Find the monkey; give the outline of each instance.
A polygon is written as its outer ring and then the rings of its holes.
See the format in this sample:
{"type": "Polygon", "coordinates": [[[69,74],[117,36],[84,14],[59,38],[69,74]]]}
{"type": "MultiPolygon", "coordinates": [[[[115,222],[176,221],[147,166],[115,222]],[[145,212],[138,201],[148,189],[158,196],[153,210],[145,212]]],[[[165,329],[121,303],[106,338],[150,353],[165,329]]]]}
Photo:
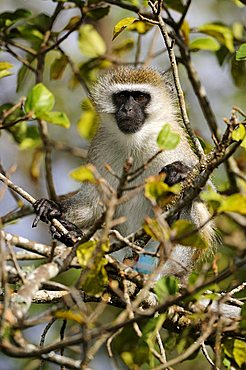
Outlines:
{"type": "MultiPolygon", "coordinates": [[[[163,171],[166,173],[166,184],[171,185],[184,180],[188,171],[194,167],[199,160],[192,149],[179,117],[176,101],[169,87],[170,82],[165,76],[152,67],[142,67],[138,68],[122,66],[108,71],[99,77],[91,92],[91,97],[100,118],[100,125],[88,151],[88,162],[94,165],[102,177],[106,179],[111,186],[117,188],[117,180],[107,169],[105,164],[109,164],[113,171],[120,176],[126,159],[133,158],[132,170],[137,169],[149,160],[158,150],[157,137],[164,124],[169,123],[173,131],[179,134],[180,140],[176,148],[171,150],[161,152],[146,169],[131,185],[135,185],[144,181],[147,177],[158,174],[163,171]]],[[[34,208],[37,215],[34,225],[35,227],[40,217],[43,221],[48,222],[54,217],[61,218],[67,223],[69,230],[71,223],[81,230],[87,230],[99,218],[103,211],[101,205],[100,197],[96,186],[86,181],[74,194],[66,197],[58,203],[41,199],[34,204],[34,208]]],[[[151,214],[152,207],[150,201],[144,197],[144,192],[140,191],[137,195],[124,204],[119,205],[116,210],[115,219],[126,215],[126,221],[116,227],[124,237],[133,233],[142,226],[146,216],[151,214]]],[[[163,265],[161,275],[171,274],[180,277],[187,276],[194,267],[197,256],[197,250],[192,247],[176,245],[171,252],[169,257],[163,265]]],[[[210,242],[213,231],[211,223],[206,223],[210,216],[206,207],[201,201],[197,199],[180,211],[178,218],[192,221],[198,228],[205,223],[201,231],[205,238],[210,242]]],[[[123,250],[114,256],[121,261],[124,261],[130,251],[123,250]]]]}

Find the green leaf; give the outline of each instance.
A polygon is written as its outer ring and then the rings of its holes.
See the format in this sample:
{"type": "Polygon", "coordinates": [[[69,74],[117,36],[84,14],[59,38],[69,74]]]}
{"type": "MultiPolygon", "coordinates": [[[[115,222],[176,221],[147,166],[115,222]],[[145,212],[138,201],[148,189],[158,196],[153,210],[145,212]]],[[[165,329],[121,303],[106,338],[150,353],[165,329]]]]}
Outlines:
{"type": "Polygon", "coordinates": [[[190,26],[187,20],[185,19],[184,19],[181,26],[180,30],[182,34],[182,35],[185,45],[189,45],[190,35],[190,26]]]}
{"type": "Polygon", "coordinates": [[[180,140],[180,136],[176,133],[172,131],[171,130],[171,125],[169,124],[165,124],[159,134],[157,138],[157,142],[159,147],[162,149],[167,150],[171,150],[176,148],[180,140]]]}
{"type": "Polygon", "coordinates": [[[216,208],[217,213],[228,212],[235,212],[241,214],[246,214],[246,195],[242,194],[233,194],[229,196],[225,196],[220,194],[213,191],[205,191],[200,194],[200,196],[202,200],[207,202],[211,202],[214,208],[215,210],[216,208]]]}
{"type": "Polygon", "coordinates": [[[156,204],[156,203],[163,207],[168,203],[169,203],[172,197],[172,195],[177,194],[180,190],[180,185],[178,184],[173,185],[175,186],[169,186],[165,183],[163,181],[163,176],[154,176],[149,178],[148,177],[145,187],[145,197],[149,199],[152,203],[156,204]]]}
{"type": "Polygon", "coordinates": [[[78,25],[79,20],[80,22],[81,17],[79,16],[73,16],[75,17],[71,17],[67,24],[64,28],[63,30],[70,30],[74,28],[77,23],[78,25]]]}
{"type": "Polygon", "coordinates": [[[223,361],[223,365],[224,365],[226,369],[230,370],[231,368],[231,362],[228,358],[224,357],[223,361]]]}
{"type": "Polygon", "coordinates": [[[27,150],[36,148],[41,144],[41,140],[40,139],[36,140],[35,140],[31,138],[25,138],[18,147],[22,150],[27,150]]]}
{"type": "Polygon", "coordinates": [[[219,213],[224,212],[235,212],[244,215],[246,215],[246,195],[242,194],[234,194],[226,197],[224,197],[223,201],[218,209],[218,211],[219,213]]]}
{"type": "Polygon", "coordinates": [[[79,47],[81,51],[84,55],[92,58],[94,57],[98,57],[104,55],[106,51],[106,45],[103,39],[93,26],[89,24],[88,24],[81,26],[79,32],[79,37],[78,41],[79,43],[79,47]]]}
{"type": "Polygon", "coordinates": [[[191,51],[198,50],[205,50],[216,51],[220,49],[220,45],[216,40],[216,39],[209,37],[203,37],[199,38],[198,38],[191,41],[189,46],[191,51]]]}
{"type": "Polygon", "coordinates": [[[215,192],[216,191],[211,190],[203,191],[200,195],[201,199],[205,201],[205,202],[214,201],[218,203],[219,205],[223,200],[223,195],[220,194],[215,192]]]}
{"type": "MultiPolygon", "coordinates": [[[[104,58],[100,57],[101,58],[92,58],[87,61],[88,62],[82,63],[80,64],[79,69],[80,75],[84,77],[85,82],[89,82],[91,85],[91,83],[96,81],[98,76],[98,73],[104,69],[107,69],[112,66],[112,62],[104,58]]],[[[78,80],[77,79],[73,77],[70,81],[69,86],[71,88],[73,88],[77,86],[78,80]]]]}
{"type": "MultiPolygon", "coordinates": [[[[17,92],[19,92],[22,88],[26,86],[27,82],[31,78],[32,74],[29,68],[24,65],[22,65],[22,66],[19,70],[17,76],[17,92]]],[[[29,62],[31,66],[33,62],[35,58],[35,57],[31,55],[27,55],[26,58],[28,62],[29,62]]]]}
{"type": "Polygon", "coordinates": [[[36,27],[40,32],[45,33],[49,26],[50,26],[51,18],[50,16],[44,13],[40,13],[36,15],[38,16],[33,17],[27,21],[31,25],[36,26],[36,27]]]}
{"type": "Polygon", "coordinates": [[[134,354],[130,352],[126,352],[126,351],[121,353],[121,357],[122,359],[129,369],[136,369],[136,365],[134,361],[134,354]]]}
{"type": "MultiPolygon", "coordinates": [[[[13,139],[19,146],[20,150],[35,148],[39,146],[41,142],[39,131],[36,125],[31,125],[24,121],[22,121],[7,129],[13,139]]],[[[24,116],[24,111],[20,108],[16,108],[6,119],[6,124],[10,123],[24,116]]],[[[0,117],[4,111],[12,108],[14,104],[7,103],[0,106],[0,117]]]]}
{"type": "MultiPolygon", "coordinates": [[[[107,273],[104,266],[102,265],[98,265],[97,269],[94,271],[90,271],[83,276],[81,285],[84,291],[88,294],[97,297],[101,296],[105,289],[105,288],[108,284],[108,278],[107,273]]],[[[103,258],[103,261],[105,265],[107,264],[107,260],[103,258]]]]}
{"type": "Polygon", "coordinates": [[[245,4],[246,6],[246,0],[234,0],[234,2],[238,7],[243,8],[244,6],[245,4]]]}
{"type": "Polygon", "coordinates": [[[44,38],[44,34],[39,30],[38,31],[37,26],[28,24],[24,24],[26,25],[19,25],[17,29],[20,34],[21,37],[26,40],[32,41],[32,44],[37,46],[38,47],[42,42],[44,38]]]}
{"type": "Polygon", "coordinates": [[[51,65],[50,70],[50,79],[57,80],[61,78],[62,78],[62,76],[68,63],[68,59],[66,55],[62,54],[60,57],[60,58],[55,59],[51,65]]]}
{"type": "Polygon", "coordinates": [[[230,57],[230,53],[228,49],[223,45],[221,45],[221,48],[217,51],[215,53],[217,60],[220,66],[222,66],[230,57]]]}
{"type": "Polygon", "coordinates": [[[241,309],[241,317],[240,324],[239,324],[241,329],[244,334],[246,334],[246,302],[245,302],[241,309]]]}
{"type": "MultiPolygon", "coordinates": [[[[21,121],[23,122],[18,123],[13,126],[6,129],[12,136],[12,137],[17,144],[20,144],[27,134],[27,127],[29,127],[25,121],[21,121]]],[[[4,115],[4,112],[9,110],[12,109],[12,113],[6,117],[4,124],[5,125],[7,125],[12,122],[24,116],[24,111],[20,108],[18,108],[14,109],[14,105],[10,103],[6,103],[0,106],[0,116],[4,115]]]]}
{"type": "Polygon", "coordinates": [[[128,17],[121,20],[114,26],[113,35],[113,40],[124,30],[134,23],[134,22],[138,20],[137,18],[133,17],[128,17]]]}
{"type": "MultiPolygon", "coordinates": [[[[142,340],[145,342],[146,342],[150,350],[155,349],[157,335],[161,329],[163,324],[166,319],[166,315],[164,314],[159,314],[158,316],[153,318],[149,319],[147,323],[142,329],[142,333],[141,342],[142,340]]],[[[160,299],[162,298],[160,297],[159,297],[160,299]]]]}
{"type": "Polygon", "coordinates": [[[93,240],[90,240],[82,244],[78,247],[76,252],[77,256],[80,266],[84,268],[88,266],[89,263],[93,256],[93,254],[97,245],[97,241],[93,240]]]}
{"type": "Polygon", "coordinates": [[[140,34],[144,34],[148,32],[153,26],[149,23],[144,21],[138,20],[136,20],[127,27],[129,31],[134,31],[140,34]]]}
{"type": "Polygon", "coordinates": [[[145,220],[143,227],[146,233],[152,238],[157,241],[162,241],[169,238],[169,232],[168,228],[164,228],[164,226],[159,224],[158,220],[150,218],[151,217],[146,217],[145,220]]]}
{"type": "Polygon", "coordinates": [[[199,32],[201,32],[214,37],[215,38],[221,43],[225,45],[230,52],[233,53],[234,51],[233,39],[233,35],[231,30],[230,28],[220,24],[212,23],[208,23],[198,27],[199,32]]]}
{"type": "Polygon", "coordinates": [[[154,288],[154,291],[158,298],[159,302],[162,302],[166,299],[171,295],[175,295],[178,291],[178,281],[176,277],[172,276],[164,276],[166,277],[162,277],[156,284],[154,288]]]}
{"type": "Polygon", "coordinates": [[[12,73],[7,70],[4,70],[0,71],[0,79],[11,75],[12,73]]]}
{"type": "Polygon", "coordinates": [[[0,71],[7,69],[13,68],[13,64],[12,64],[8,62],[0,62],[0,71]]]}
{"type": "Polygon", "coordinates": [[[14,67],[13,66],[11,63],[5,62],[0,62],[0,79],[4,77],[8,76],[12,74],[9,70],[9,69],[14,67]]]}
{"type": "Polygon", "coordinates": [[[236,59],[237,61],[246,60],[246,43],[245,43],[241,45],[240,46],[236,53],[236,59]]]}
{"type": "Polygon", "coordinates": [[[239,124],[239,125],[234,131],[233,129],[232,135],[232,139],[236,141],[239,141],[244,139],[246,135],[246,130],[243,124],[239,124]]]}
{"type": "Polygon", "coordinates": [[[5,27],[9,27],[11,26],[19,20],[25,18],[30,17],[32,13],[29,11],[25,9],[18,9],[13,12],[4,12],[0,14],[0,28],[5,27]]]}
{"type": "Polygon", "coordinates": [[[201,200],[206,201],[204,202],[209,202],[212,204],[213,208],[214,209],[218,210],[217,209],[220,205],[223,200],[223,195],[220,194],[212,190],[205,190],[207,191],[202,191],[200,195],[201,200]]]}
{"type": "Polygon", "coordinates": [[[37,126],[33,126],[35,125],[31,126],[26,126],[25,134],[23,136],[20,143],[19,147],[21,150],[25,150],[37,148],[41,144],[41,140],[37,126]]]}
{"type": "Polygon", "coordinates": [[[85,323],[86,322],[86,318],[82,311],[75,311],[71,309],[72,310],[59,310],[54,313],[54,316],[57,318],[66,320],[70,320],[75,321],[75,322],[80,324],[81,325],[85,323]]]}
{"type": "Polygon", "coordinates": [[[243,23],[239,22],[233,22],[232,26],[232,30],[234,38],[238,40],[242,40],[243,39],[244,27],[243,23]]]}
{"type": "Polygon", "coordinates": [[[108,14],[110,10],[110,6],[105,6],[107,7],[103,7],[90,10],[87,14],[87,17],[91,18],[94,21],[99,21],[97,20],[101,19],[107,15],[109,15],[108,14]]]}
{"type": "Polygon", "coordinates": [[[48,112],[42,114],[42,119],[43,119],[52,124],[58,125],[63,127],[65,128],[69,128],[70,126],[70,122],[67,116],[64,112],[48,112]]]}
{"type": "Polygon", "coordinates": [[[241,144],[239,145],[242,147],[246,150],[246,136],[245,136],[241,144]]]}
{"type": "Polygon", "coordinates": [[[174,233],[174,237],[178,242],[179,243],[185,246],[198,248],[201,249],[205,249],[207,248],[207,244],[205,240],[202,236],[196,229],[197,229],[195,225],[189,221],[185,220],[177,220],[179,221],[175,221],[171,228],[174,233]]]}
{"type": "Polygon", "coordinates": [[[81,166],[73,170],[70,174],[70,175],[74,180],[82,182],[87,181],[88,181],[92,183],[96,183],[97,182],[94,174],[95,170],[94,166],[90,165],[81,166]]]}
{"type": "Polygon", "coordinates": [[[109,243],[105,244],[100,244],[96,240],[91,240],[87,242],[80,245],[79,246],[76,251],[78,260],[82,268],[86,270],[82,273],[81,280],[81,285],[84,291],[88,294],[95,296],[99,296],[104,292],[105,287],[108,283],[108,278],[107,273],[105,269],[105,265],[109,262],[103,257],[105,252],[109,251],[109,243]]]}
{"type": "Polygon", "coordinates": [[[223,346],[225,354],[230,358],[234,359],[234,360],[240,368],[244,365],[246,364],[246,344],[244,341],[237,339],[233,339],[229,338],[224,341],[223,346]]]}
{"type": "Polygon", "coordinates": [[[81,115],[77,124],[77,129],[81,137],[86,138],[84,139],[91,140],[94,136],[98,128],[98,117],[96,112],[92,104],[89,99],[85,99],[82,104],[83,108],[83,112],[81,115]]]}
{"type": "Polygon", "coordinates": [[[25,108],[26,112],[33,112],[37,118],[43,118],[43,114],[48,112],[51,111],[54,105],[55,101],[53,94],[41,83],[38,83],[38,84],[34,86],[29,94],[28,93],[27,99],[25,103],[25,108]]]}
{"type": "Polygon", "coordinates": [[[182,0],[166,0],[166,2],[165,2],[168,8],[172,9],[181,13],[185,10],[185,7],[182,0]]]}
{"type": "Polygon", "coordinates": [[[239,61],[235,59],[237,58],[232,58],[231,61],[231,74],[235,85],[240,88],[245,89],[246,85],[246,60],[242,59],[239,61]]]}

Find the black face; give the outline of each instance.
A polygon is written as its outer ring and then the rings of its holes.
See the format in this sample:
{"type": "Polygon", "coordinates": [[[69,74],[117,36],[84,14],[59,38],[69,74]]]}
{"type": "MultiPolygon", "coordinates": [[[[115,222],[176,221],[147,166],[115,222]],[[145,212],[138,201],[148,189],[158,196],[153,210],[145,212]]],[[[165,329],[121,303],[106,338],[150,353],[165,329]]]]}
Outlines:
{"type": "Polygon", "coordinates": [[[119,128],[123,133],[128,134],[134,133],[140,130],[144,123],[147,116],[145,111],[147,106],[150,101],[150,95],[139,91],[122,91],[113,95],[113,102],[116,108],[116,112],[115,115],[117,124],[119,128]]]}

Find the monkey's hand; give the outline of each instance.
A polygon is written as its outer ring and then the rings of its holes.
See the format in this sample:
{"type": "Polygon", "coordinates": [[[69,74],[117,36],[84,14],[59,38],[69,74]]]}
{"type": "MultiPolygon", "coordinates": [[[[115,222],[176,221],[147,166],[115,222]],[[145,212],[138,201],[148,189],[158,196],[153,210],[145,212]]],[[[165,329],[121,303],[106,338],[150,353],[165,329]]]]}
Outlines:
{"type": "Polygon", "coordinates": [[[51,222],[53,218],[55,218],[59,219],[62,215],[62,213],[60,205],[54,201],[43,198],[42,198],[38,200],[32,205],[36,214],[36,216],[33,222],[32,227],[36,227],[39,221],[41,220],[46,223],[47,223],[51,222]]]}
{"type": "Polygon", "coordinates": [[[50,224],[50,231],[53,238],[58,240],[65,244],[65,245],[70,246],[74,245],[74,240],[79,240],[83,236],[83,232],[74,224],[68,221],[62,217],[62,211],[60,205],[54,201],[42,198],[37,200],[33,205],[36,215],[32,227],[36,227],[39,221],[41,220],[46,223],[50,223],[54,218],[58,219],[61,224],[68,230],[68,234],[65,235],[60,232],[54,225],[50,224]]]}
{"type": "Polygon", "coordinates": [[[180,161],[176,161],[172,163],[165,166],[161,169],[160,173],[165,173],[166,175],[166,177],[164,181],[168,186],[171,186],[177,183],[181,182],[185,180],[187,176],[187,174],[191,169],[192,168],[188,166],[180,161]]]}

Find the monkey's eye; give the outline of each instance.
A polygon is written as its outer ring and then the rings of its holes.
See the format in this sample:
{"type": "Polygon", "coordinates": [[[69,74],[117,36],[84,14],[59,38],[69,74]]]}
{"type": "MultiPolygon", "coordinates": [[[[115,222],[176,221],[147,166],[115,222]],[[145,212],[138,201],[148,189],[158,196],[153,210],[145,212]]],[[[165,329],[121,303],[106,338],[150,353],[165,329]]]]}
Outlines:
{"type": "Polygon", "coordinates": [[[136,100],[140,102],[143,102],[146,98],[144,94],[140,94],[136,96],[135,99],[136,100]]]}
{"type": "Polygon", "coordinates": [[[135,92],[133,98],[134,96],[134,100],[140,104],[147,104],[149,102],[150,98],[149,94],[142,93],[138,92],[135,92]]]}
{"type": "Polygon", "coordinates": [[[126,94],[123,92],[119,93],[113,95],[113,100],[116,105],[118,105],[124,103],[126,99],[126,94]]]}

